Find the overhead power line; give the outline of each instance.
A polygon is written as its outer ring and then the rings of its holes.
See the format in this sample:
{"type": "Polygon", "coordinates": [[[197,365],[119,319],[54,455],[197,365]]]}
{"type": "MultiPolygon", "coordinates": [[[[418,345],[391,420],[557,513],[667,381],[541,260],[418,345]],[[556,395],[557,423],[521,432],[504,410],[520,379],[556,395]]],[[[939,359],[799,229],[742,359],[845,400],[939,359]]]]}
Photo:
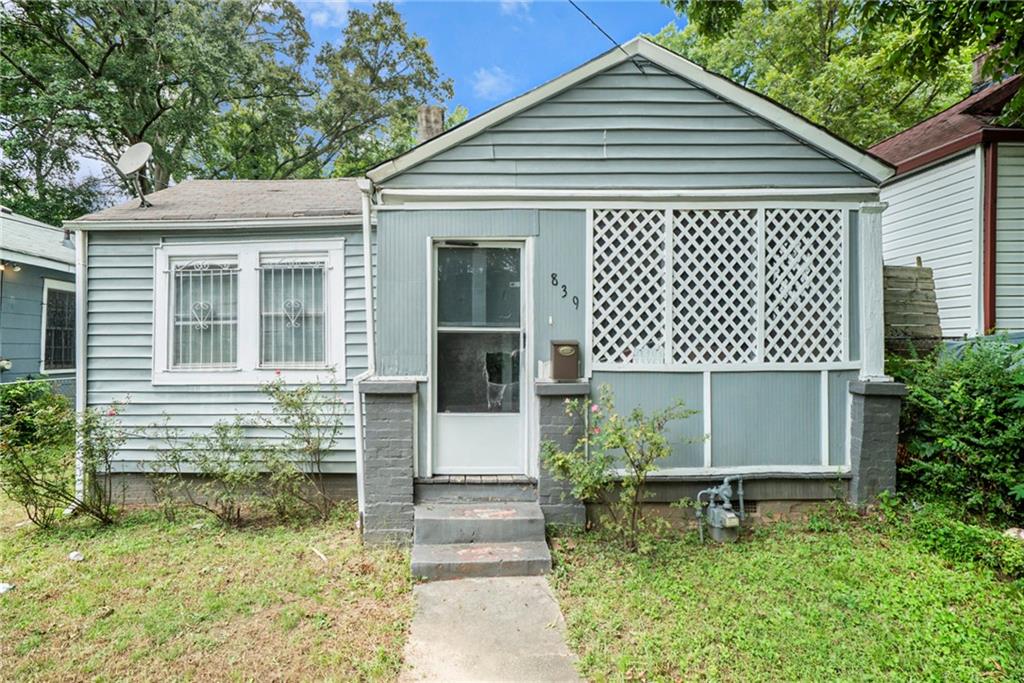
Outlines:
{"type": "Polygon", "coordinates": [[[640,72],[646,74],[641,64],[636,61],[635,57],[626,52],[623,47],[573,0],[568,0],[569,3],[584,17],[617,48],[629,57],[631,62],[635,65],[640,72]]]}

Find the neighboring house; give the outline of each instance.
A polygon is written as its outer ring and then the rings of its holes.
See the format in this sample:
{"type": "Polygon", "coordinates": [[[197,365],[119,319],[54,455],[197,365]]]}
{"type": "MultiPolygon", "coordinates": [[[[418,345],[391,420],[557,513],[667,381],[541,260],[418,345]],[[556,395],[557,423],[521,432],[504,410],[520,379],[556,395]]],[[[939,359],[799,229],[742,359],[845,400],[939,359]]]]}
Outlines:
{"type": "Polygon", "coordinates": [[[52,382],[55,388],[70,397],[74,395],[75,355],[75,250],[70,235],[63,230],[14,213],[5,207],[0,210],[0,382],[5,383],[27,378],[40,378],[52,382]]]}
{"type": "MultiPolygon", "coordinates": [[[[582,520],[583,507],[545,473],[539,454],[543,440],[567,440],[563,400],[612,386],[620,410],[663,408],[679,398],[700,414],[668,428],[673,453],[661,466],[657,499],[667,503],[726,476],[747,476],[746,498],[764,503],[844,497],[860,502],[893,485],[899,389],[883,374],[881,220],[878,187],[893,169],[787,110],[644,39],[637,39],[369,171],[367,180],[350,180],[261,182],[193,181],[152,195],[149,210],[126,205],[77,220],[88,258],[88,395],[90,405],[131,396],[123,418],[138,426],[166,414],[175,426],[201,430],[222,417],[267,409],[256,387],[280,368],[286,380],[305,380],[335,363],[359,413],[335,462],[338,474],[356,475],[365,539],[408,541],[416,524],[417,542],[457,542],[478,523],[499,525],[504,515],[463,523],[413,504],[431,500],[516,499],[550,522],[582,520]],[[573,381],[551,381],[550,348],[555,341],[578,341],[582,361],[573,381]],[[376,258],[375,284],[363,279],[376,258]]],[[[161,444],[155,439],[132,441],[120,455],[122,471],[138,475],[161,444]]]]}
{"type": "Polygon", "coordinates": [[[1024,331],[1024,128],[1004,127],[996,123],[1006,103],[1016,94],[1022,83],[1020,75],[995,83],[977,83],[975,92],[958,104],[872,147],[870,151],[894,165],[898,172],[882,186],[881,199],[889,205],[883,219],[884,259],[890,265],[914,265],[918,259],[933,270],[943,336],[950,337],[972,336],[993,331],[1024,331]]]}

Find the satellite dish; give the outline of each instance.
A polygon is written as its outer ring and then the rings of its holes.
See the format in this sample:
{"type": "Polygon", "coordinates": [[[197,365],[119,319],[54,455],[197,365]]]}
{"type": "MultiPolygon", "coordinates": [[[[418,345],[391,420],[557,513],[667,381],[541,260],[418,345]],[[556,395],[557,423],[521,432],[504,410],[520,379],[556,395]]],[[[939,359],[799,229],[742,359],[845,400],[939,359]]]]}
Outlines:
{"type": "Polygon", "coordinates": [[[115,165],[120,173],[134,181],[140,200],[140,208],[153,206],[145,199],[139,173],[152,156],[152,146],[145,142],[140,142],[129,147],[121,156],[115,165]]]}

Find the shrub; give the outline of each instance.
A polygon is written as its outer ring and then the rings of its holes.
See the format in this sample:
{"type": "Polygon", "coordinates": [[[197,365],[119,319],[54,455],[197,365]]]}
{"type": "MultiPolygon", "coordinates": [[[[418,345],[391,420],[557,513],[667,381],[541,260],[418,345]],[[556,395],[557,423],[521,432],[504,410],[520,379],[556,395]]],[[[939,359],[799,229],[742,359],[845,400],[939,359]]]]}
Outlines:
{"type": "Polygon", "coordinates": [[[1024,345],[1011,343],[1001,337],[969,342],[959,355],[943,350],[922,358],[890,358],[890,373],[909,387],[901,418],[900,477],[919,493],[946,500],[966,512],[980,516],[990,522],[1024,519],[1024,496],[1014,494],[1024,483],[1024,345]]]}
{"type": "Polygon", "coordinates": [[[233,422],[217,421],[208,433],[195,435],[185,440],[176,430],[169,430],[165,437],[167,446],[155,463],[153,490],[168,516],[172,516],[176,501],[183,500],[192,506],[213,514],[225,525],[241,525],[244,505],[258,505],[263,468],[260,456],[264,449],[262,445],[246,437],[244,420],[237,419],[233,422]]]}
{"type": "Polygon", "coordinates": [[[297,499],[324,521],[329,519],[335,503],[327,489],[324,474],[324,464],[340,438],[344,425],[344,416],[351,413],[350,406],[340,395],[338,384],[333,376],[322,386],[318,383],[309,383],[290,388],[280,378],[261,387],[262,392],[274,400],[273,417],[264,417],[263,423],[279,430],[285,435],[285,440],[269,463],[270,483],[279,508],[297,499]]]}
{"type": "Polygon", "coordinates": [[[7,496],[22,506],[31,521],[40,526],[50,526],[65,508],[90,516],[104,524],[114,521],[114,508],[110,474],[112,456],[127,437],[117,422],[118,405],[103,410],[89,409],[84,412],[76,430],[81,447],[83,493],[79,496],[75,488],[75,414],[64,397],[54,393],[46,382],[24,382],[4,390],[3,421],[0,425],[0,487],[7,496]]]}
{"type": "Polygon", "coordinates": [[[910,516],[909,527],[914,537],[921,546],[940,555],[953,562],[969,564],[980,564],[1011,578],[1024,578],[1024,542],[1006,536],[995,530],[957,520],[945,506],[929,505],[910,516]]]}
{"type": "Polygon", "coordinates": [[[605,526],[621,539],[628,550],[640,550],[644,534],[650,529],[650,524],[643,514],[643,503],[647,496],[646,486],[648,476],[657,469],[657,463],[672,452],[664,432],[667,422],[693,416],[698,411],[687,409],[681,400],[665,409],[648,414],[636,407],[626,418],[615,411],[613,392],[608,385],[601,385],[597,402],[587,399],[566,400],[566,412],[576,424],[585,426],[582,434],[571,451],[562,451],[552,441],[542,444],[542,454],[545,465],[556,478],[566,481],[571,485],[573,495],[585,502],[602,504],[607,511],[605,526]],[[620,476],[615,471],[624,465],[624,473],[620,476]]]}

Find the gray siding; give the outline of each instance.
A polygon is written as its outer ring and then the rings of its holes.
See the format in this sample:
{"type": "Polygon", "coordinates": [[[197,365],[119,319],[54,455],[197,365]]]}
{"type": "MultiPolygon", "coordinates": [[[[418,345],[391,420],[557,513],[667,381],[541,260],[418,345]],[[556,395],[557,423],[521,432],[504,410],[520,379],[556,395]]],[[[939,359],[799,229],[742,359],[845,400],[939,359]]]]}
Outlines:
{"type": "Polygon", "coordinates": [[[378,249],[380,264],[377,287],[379,319],[377,373],[386,376],[427,375],[429,361],[427,346],[429,319],[426,287],[432,276],[428,271],[430,238],[472,238],[499,237],[515,239],[539,234],[538,210],[460,210],[456,211],[381,211],[378,216],[378,249]]]}
{"type": "MultiPolygon", "coordinates": [[[[536,361],[549,359],[551,339],[585,340],[586,220],[582,210],[420,210],[416,211],[382,211],[379,216],[379,243],[383,269],[378,285],[379,334],[378,369],[384,375],[427,375],[429,366],[427,346],[430,318],[425,286],[432,276],[428,269],[428,244],[433,237],[534,237],[533,326],[532,342],[536,361]],[[581,297],[579,310],[572,303],[573,295],[581,297]],[[558,275],[559,286],[551,285],[552,272],[558,275]],[[567,296],[562,298],[560,284],[566,284],[567,296]]],[[[821,380],[819,372],[712,372],[712,466],[775,465],[821,465],[821,380]]],[[[661,467],[703,467],[703,443],[685,443],[703,436],[703,375],[691,372],[596,372],[591,379],[595,397],[601,384],[611,385],[620,411],[627,412],[636,405],[649,412],[665,408],[678,398],[701,413],[668,428],[673,453],[661,467]]],[[[829,373],[829,465],[845,465],[847,428],[847,382],[857,376],[856,371],[829,373]]],[[[424,473],[427,456],[428,384],[419,385],[419,468],[424,473]]],[[[856,281],[852,281],[851,328],[856,331],[856,281]]]]}
{"type": "Polygon", "coordinates": [[[382,183],[383,188],[641,188],[874,187],[874,182],[757,116],[645,61],[644,74],[628,61],[585,81],[382,183]]]}
{"type": "MultiPolygon", "coordinates": [[[[0,287],[0,357],[10,359],[12,363],[12,370],[0,373],[0,382],[10,382],[30,376],[39,376],[41,356],[41,333],[44,278],[74,283],[75,277],[73,273],[61,272],[35,266],[23,265],[18,273],[9,268],[1,274],[2,280],[0,287]]],[[[51,380],[59,390],[73,398],[74,375],[61,374],[52,376],[51,380]]]]}
{"type": "MultiPolygon", "coordinates": [[[[183,435],[204,432],[218,420],[230,421],[236,416],[253,418],[271,412],[271,402],[254,386],[153,386],[151,381],[154,274],[154,250],[162,236],[151,233],[93,233],[89,236],[88,345],[87,393],[89,406],[104,406],[115,400],[128,400],[122,416],[123,424],[140,432],[126,443],[118,457],[117,470],[130,472],[145,471],[164,445],[158,425],[166,424],[181,431],[183,435]]],[[[367,368],[366,323],[363,282],[362,235],[357,231],[301,230],[301,237],[343,237],[345,241],[345,293],[346,373],[348,382],[342,390],[342,398],[352,404],[352,379],[367,368]]],[[[342,473],[355,472],[355,434],[352,414],[344,417],[344,431],[327,470],[342,473]]],[[[164,236],[164,242],[292,238],[297,232],[231,234],[179,233],[164,236]]],[[[278,430],[268,427],[250,429],[250,435],[272,441],[282,438],[278,430]]]]}
{"type": "Polygon", "coordinates": [[[712,375],[711,393],[712,413],[712,465],[718,467],[733,467],[751,465],[821,465],[820,432],[820,378],[817,372],[761,372],[757,373],[720,373],[712,375]]]}
{"type": "Polygon", "coordinates": [[[686,407],[700,412],[686,419],[668,424],[666,434],[672,448],[672,455],[659,464],[660,468],[679,467],[703,467],[703,392],[702,375],[698,373],[644,373],[594,372],[592,378],[592,395],[597,398],[602,385],[608,385],[614,393],[617,413],[627,414],[636,406],[648,413],[664,409],[681,399],[686,407]]]}

